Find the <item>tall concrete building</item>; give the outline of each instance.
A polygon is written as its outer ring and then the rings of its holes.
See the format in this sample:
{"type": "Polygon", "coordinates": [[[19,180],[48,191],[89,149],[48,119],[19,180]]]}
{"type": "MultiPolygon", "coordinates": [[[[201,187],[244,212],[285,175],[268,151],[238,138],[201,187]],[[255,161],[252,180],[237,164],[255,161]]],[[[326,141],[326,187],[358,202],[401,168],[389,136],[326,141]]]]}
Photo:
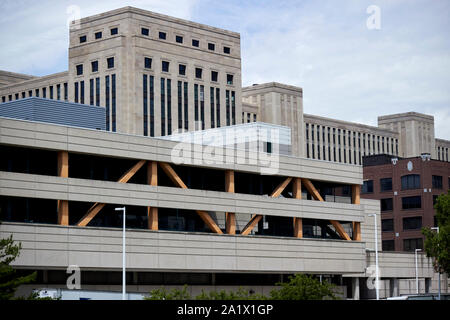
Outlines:
{"type": "MultiPolygon", "coordinates": [[[[127,281],[129,291],[146,292],[156,287],[189,284],[195,294],[204,288],[231,289],[244,285],[259,293],[268,293],[284,276],[296,273],[320,275],[337,285],[342,296],[356,299],[375,297],[374,288],[366,284],[373,278],[375,233],[381,249],[380,219],[375,220],[368,214],[380,215],[379,201],[359,197],[364,175],[360,160],[366,154],[387,153],[397,155],[405,150],[396,128],[373,127],[303,114],[302,88],[276,83],[261,84],[241,89],[240,34],[129,7],[81,19],[70,31],[69,71],[42,77],[23,76],[1,71],[0,95],[3,103],[33,97],[104,107],[106,130],[95,130],[58,124],[0,117],[0,203],[1,235],[11,235],[23,244],[22,254],[13,264],[18,269],[39,269],[37,286],[66,287],[66,266],[77,265],[81,268],[83,289],[120,290],[122,220],[114,208],[127,206],[127,281]],[[277,154],[271,159],[269,147],[240,155],[231,148],[215,146],[215,161],[203,161],[212,150],[197,145],[186,157],[193,159],[192,163],[176,163],[172,153],[180,144],[165,137],[180,129],[190,131],[222,128],[248,122],[264,122],[276,127],[290,128],[288,154],[277,154]],[[263,175],[265,167],[275,163],[276,171],[263,175]]],[[[380,251],[381,297],[415,292],[414,254],[380,251]]],[[[431,261],[420,253],[418,263],[421,292],[436,292],[437,284],[431,261]]],[[[447,141],[437,144],[444,149],[447,141]]]]}

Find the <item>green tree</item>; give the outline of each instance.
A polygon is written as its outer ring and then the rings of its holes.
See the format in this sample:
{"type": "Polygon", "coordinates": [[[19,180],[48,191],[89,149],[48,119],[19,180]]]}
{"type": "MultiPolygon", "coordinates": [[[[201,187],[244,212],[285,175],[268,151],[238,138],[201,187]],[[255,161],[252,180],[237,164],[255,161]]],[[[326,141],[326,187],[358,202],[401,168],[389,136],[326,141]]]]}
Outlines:
{"type": "Polygon", "coordinates": [[[144,298],[146,300],[191,300],[191,296],[189,292],[187,290],[188,286],[184,285],[182,290],[176,288],[172,289],[173,290],[168,291],[163,287],[159,289],[155,289],[150,291],[150,295],[149,296],[144,298]]]}
{"type": "MultiPolygon", "coordinates": [[[[16,270],[9,265],[19,256],[21,248],[21,243],[15,245],[11,234],[11,236],[5,239],[0,239],[0,300],[6,300],[13,299],[15,292],[19,286],[25,284],[30,283],[34,281],[36,277],[36,271],[30,274],[25,276],[18,275],[16,270]]],[[[28,298],[32,299],[37,297],[36,295],[31,294],[28,298]]]]}
{"type": "Polygon", "coordinates": [[[439,228],[439,232],[434,231],[429,228],[422,228],[422,232],[425,237],[424,249],[427,256],[433,258],[433,262],[436,272],[446,273],[450,276],[450,189],[447,194],[443,194],[438,197],[435,204],[437,224],[439,228]]]}
{"type": "Polygon", "coordinates": [[[263,295],[253,293],[246,289],[241,287],[236,291],[227,291],[223,290],[219,291],[215,291],[204,292],[202,289],[202,293],[195,298],[198,300],[264,300],[268,298],[263,295]]]}
{"type": "Polygon", "coordinates": [[[334,286],[325,281],[321,282],[311,276],[306,275],[302,274],[298,274],[289,277],[289,282],[283,283],[276,283],[282,288],[272,290],[270,294],[272,300],[311,300],[338,299],[335,295],[332,290],[334,286]]]}

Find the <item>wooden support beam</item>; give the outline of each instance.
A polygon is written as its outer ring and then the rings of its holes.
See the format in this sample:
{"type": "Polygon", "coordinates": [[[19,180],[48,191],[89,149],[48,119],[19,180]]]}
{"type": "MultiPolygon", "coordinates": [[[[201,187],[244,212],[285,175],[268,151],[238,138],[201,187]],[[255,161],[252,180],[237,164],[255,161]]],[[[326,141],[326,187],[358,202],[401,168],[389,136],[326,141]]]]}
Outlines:
{"type": "MultiPolygon", "coordinates": [[[[263,215],[254,215],[241,232],[242,235],[248,235],[258,223],[261,219],[263,215]]],[[[290,177],[288,177],[279,184],[269,196],[274,198],[279,197],[284,190],[291,181],[293,179],[290,177]]]]}
{"type": "MultiPolygon", "coordinates": [[[[157,162],[153,161],[152,162],[148,162],[147,167],[147,182],[149,185],[156,186],[158,185],[157,164],[157,162]]],[[[156,207],[147,207],[148,227],[148,229],[153,230],[157,230],[159,229],[158,220],[158,208],[156,207]]]]}
{"type": "MultiPolygon", "coordinates": [[[[226,220],[226,233],[229,234],[235,234],[236,232],[236,222],[235,213],[230,212],[226,212],[225,216],[226,220]]],[[[225,191],[228,192],[233,193],[235,192],[235,188],[234,171],[230,170],[226,170],[228,171],[225,171],[225,191]]]]}
{"type": "Polygon", "coordinates": [[[336,230],[336,231],[340,236],[342,238],[346,240],[351,240],[351,239],[348,234],[347,234],[342,226],[339,222],[334,220],[330,220],[331,224],[333,225],[336,230]]]}
{"type": "Polygon", "coordinates": [[[352,204],[360,204],[360,200],[361,186],[359,185],[352,185],[352,204]]]}
{"type": "MultiPolygon", "coordinates": [[[[85,226],[97,215],[100,210],[102,210],[105,205],[106,204],[100,203],[95,203],[88,211],[79,221],[76,226],[85,226]]],[[[124,174],[119,178],[118,183],[127,183],[136,173],[141,167],[145,164],[146,160],[141,160],[131,168],[124,174]]]]}
{"type": "MultiPolygon", "coordinates": [[[[169,164],[161,162],[158,162],[160,166],[174,184],[179,187],[185,189],[189,189],[186,185],[169,164]]],[[[200,217],[210,229],[216,233],[221,234],[223,234],[222,230],[219,227],[207,212],[198,210],[196,210],[197,213],[200,217]]]]}
{"type": "MultiPolygon", "coordinates": [[[[320,194],[314,186],[309,179],[302,179],[303,184],[313,197],[315,199],[319,201],[324,201],[320,194]]],[[[346,240],[351,240],[351,239],[342,226],[339,222],[334,220],[330,220],[330,221],[336,230],[336,231],[340,236],[342,238],[346,240]]]]}
{"type": "MultiPolygon", "coordinates": [[[[57,154],[57,168],[58,172],[57,172],[59,177],[67,178],[69,177],[68,172],[69,168],[68,159],[68,151],[59,151],[57,154]]],[[[58,224],[68,226],[69,224],[69,209],[67,200],[58,200],[57,202],[58,220],[58,224]]]]}
{"type": "Polygon", "coordinates": [[[306,188],[309,193],[311,194],[314,199],[320,201],[324,201],[320,194],[309,179],[305,179],[303,178],[302,180],[303,184],[306,188]]]}
{"type": "MultiPolygon", "coordinates": [[[[295,199],[301,199],[302,195],[301,188],[301,179],[299,178],[293,178],[292,183],[293,181],[292,188],[293,186],[292,192],[294,200],[295,199]]],[[[304,237],[303,236],[302,218],[295,217],[293,218],[294,228],[294,237],[300,238],[304,237]]]]}
{"type": "Polygon", "coordinates": [[[353,240],[360,241],[361,241],[361,227],[360,222],[353,222],[353,240]]]}
{"type": "Polygon", "coordinates": [[[254,215],[243,229],[241,233],[241,235],[248,235],[258,223],[262,218],[262,215],[254,215]]]}

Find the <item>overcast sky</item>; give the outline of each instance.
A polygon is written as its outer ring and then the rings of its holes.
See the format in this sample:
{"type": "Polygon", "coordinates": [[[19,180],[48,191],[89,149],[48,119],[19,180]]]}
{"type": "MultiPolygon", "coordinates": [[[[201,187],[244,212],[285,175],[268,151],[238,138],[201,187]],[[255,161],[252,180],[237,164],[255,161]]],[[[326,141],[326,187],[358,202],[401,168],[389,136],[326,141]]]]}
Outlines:
{"type": "Polygon", "coordinates": [[[68,31],[66,23],[71,16],[66,10],[72,5],[79,6],[82,17],[129,5],[241,33],[242,76],[243,86],[273,81],[303,87],[305,113],[374,125],[380,115],[413,111],[434,115],[437,138],[450,139],[450,0],[306,0],[241,1],[175,0],[100,1],[30,0],[0,0],[0,69],[35,75],[44,75],[67,70],[68,31]],[[380,29],[368,29],[366,23],[373,13],[367,13],[367,7],[376,5],[380,10],[380,29]]]}

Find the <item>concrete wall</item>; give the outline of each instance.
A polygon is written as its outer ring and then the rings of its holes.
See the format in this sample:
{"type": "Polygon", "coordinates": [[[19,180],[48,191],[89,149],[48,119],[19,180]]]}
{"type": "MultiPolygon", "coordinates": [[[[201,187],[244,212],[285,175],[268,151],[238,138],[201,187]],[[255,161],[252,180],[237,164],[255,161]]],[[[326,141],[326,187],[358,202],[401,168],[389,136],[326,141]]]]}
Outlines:
{"type": "MultiPolygon", "coordinates": [[[[217,272],[221,271],[232,272],[277,272],[284,273],[299,272],[322,273],[351,273],[360,272],[365,266],[364,242],[337,240],[280,238],[257,236],[240,236],[144,230],[127,230],[127,268],[131,271],[204,271],[217,272]]],[[[70,265],[77,265],[83,270],[122,270],[122,229],[68,226],[70,227],[19,223],[2,223],[0,227],[1,234],[6,237],[12,234],[13,239],[22,243],[21,256],[12,264],[19,268],[65,269],[70,265]]]]}

